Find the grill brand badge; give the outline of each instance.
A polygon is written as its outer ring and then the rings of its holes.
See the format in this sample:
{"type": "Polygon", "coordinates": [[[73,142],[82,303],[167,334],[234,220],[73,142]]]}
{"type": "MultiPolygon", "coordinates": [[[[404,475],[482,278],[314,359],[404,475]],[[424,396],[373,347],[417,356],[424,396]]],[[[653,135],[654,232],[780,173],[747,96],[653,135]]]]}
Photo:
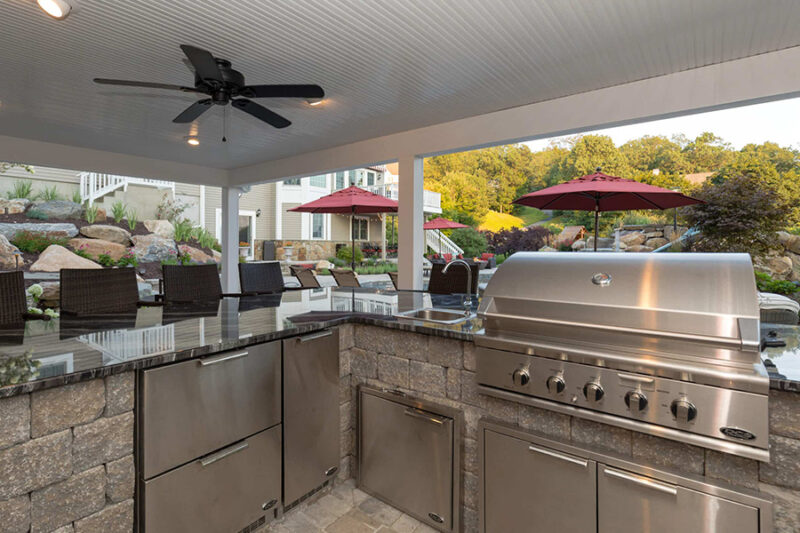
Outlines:
{"type": "Polygon", "coordinates": [[[592,283],[598,286],[603,287],[610,285],[612,281],[612,279],[610,275],[606,273],[595,273],[591,279],[592,283]]]}
{"type": "Polygon", "coordinates": [[[746,441],[755,440],[756,436],[752,433],[746,430],[740,428],[730,427],[723,427],[719,430],[727,437],[746,441]]]}

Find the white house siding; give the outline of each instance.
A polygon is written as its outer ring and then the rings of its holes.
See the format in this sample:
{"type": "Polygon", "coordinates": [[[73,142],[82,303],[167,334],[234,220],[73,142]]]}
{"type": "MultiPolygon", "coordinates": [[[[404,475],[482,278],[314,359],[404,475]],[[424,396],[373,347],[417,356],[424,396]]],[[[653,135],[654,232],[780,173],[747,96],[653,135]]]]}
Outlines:
{"type": "Polygon", "coordinates": [[[44,190],[45,187],[51,187],[55,186],[58,191],[64,198],[71,199],[74,192],[78,191],[80,182],[79,171],[44,167],[33,167],[35,173],[31,174],[22,168],[14,167],[0,175],[0,195],[5,196],[7,192],[13,188],[15,182],[19,180],[30,180],[33,184],[33,193],[35,194],[44,190]]]}
{"type": "Polygon", "coordinates": [[[301,203],[283,203],[282,224],[281,222],[282,229],[281,236],[283,240],[292,239],[302,239],[302,214],[288,211],[290,209],[299,206],[301,203]]]}

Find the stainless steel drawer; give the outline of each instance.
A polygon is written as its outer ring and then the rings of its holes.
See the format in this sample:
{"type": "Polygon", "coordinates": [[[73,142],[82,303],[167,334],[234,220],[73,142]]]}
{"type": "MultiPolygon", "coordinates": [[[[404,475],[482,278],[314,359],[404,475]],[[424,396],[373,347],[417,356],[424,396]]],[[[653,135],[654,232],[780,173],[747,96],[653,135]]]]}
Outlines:
{"type": "Polygon", "coordinates": [[[144,371],[141,387],[140,422],[141,462],[145,480],[281,422],[281,342],[273,342],[144,371]]]}
{"type": "Polygon", "coordinates": [[[281,426],[278,425],[143,483],[144,529],[146,533],[172,533],[181,532],[204,533],[236,532],[265,516],[274,518],[274,510],[279,504],[281,493],[281,426]]]}

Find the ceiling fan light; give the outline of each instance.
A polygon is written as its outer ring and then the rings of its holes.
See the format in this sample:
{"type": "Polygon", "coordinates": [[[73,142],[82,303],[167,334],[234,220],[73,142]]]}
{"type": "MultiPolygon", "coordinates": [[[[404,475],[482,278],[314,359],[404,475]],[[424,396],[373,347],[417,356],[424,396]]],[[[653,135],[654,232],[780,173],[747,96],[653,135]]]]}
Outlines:
{"type": "Polygon", "coordinates": [[[62,20],[66,18],[72,10],[72,6],[65,0],[37,0],[38,6],[50,16],[58,20],[62,20]]]}
{"type": "Polygon", "coordinates": [[[200,142],[197,136],[192,135],[185,137],[186,143],[192,146],[197,146],[201,143],[200,142]]]}
{"type": "Polygon", "coordinates": [[[310,98],[306,100],[309,106],[317,106],[323,103],[323,98],[310,98]]]}

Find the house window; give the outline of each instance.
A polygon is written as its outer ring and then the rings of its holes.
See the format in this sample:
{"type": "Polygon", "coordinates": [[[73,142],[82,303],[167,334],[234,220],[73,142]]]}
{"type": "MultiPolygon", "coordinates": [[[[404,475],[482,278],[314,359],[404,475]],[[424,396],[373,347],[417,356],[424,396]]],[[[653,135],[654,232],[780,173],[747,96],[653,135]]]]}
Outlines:
{"type": "Polygon", "coordinates": [[[374,186],[375,184],[375,178],[376,174],[373,172],[368,172],[367,175],[367,185],[370,186],[374,186]]]}
{"type": "Polygon", "coordinates": [[[352,171],[348,171],[349,182],[349,186],[357,185],[357,172],[354,170],[350,170],[352,171]]]}
{"type": "Polygon", "coordinates": [[[345,188],[345,172],[336,172],[335,177],[335,190],[339,190],[345,188]]]}
{"type": "Polygon", "coordinates": [[[325,188],[327,186],[327,182],[326,175],[318,175],[310,177],[310,185],[313,187],[325,188]]]}
{"type": "MultiPolygon", "coordinates": [[[[253,259],[254,255],[254,246],[256,238],[256,211],[250,211],[240,210],[238,218],[238,245],[240,255],[248,259],[253,259]]],[[[218,240],[222,241],[222,215],[220,207],[215,209],[216,219],[216,230],[215,234],[218,240]]]]}
{"type": "Polygon", "coordinates": [[[286,185],[298,186],[302,183],[300,178],[293,178],[291,179],[287,179],[283,181],[283,184],[286,185]]]}
{"type": "Polygon", "coordinates": [[[324,239],[324,229],[325,215],[320,213],[312,213],[312,239],[324,239]]]}
{"type": "Polygon", "coordinates": [[[352,229],[352,235],[355,240],[360,240],[364,241],[368,240],[368,228],[369,222],[367,218],[353,218],[352,229]]]}

